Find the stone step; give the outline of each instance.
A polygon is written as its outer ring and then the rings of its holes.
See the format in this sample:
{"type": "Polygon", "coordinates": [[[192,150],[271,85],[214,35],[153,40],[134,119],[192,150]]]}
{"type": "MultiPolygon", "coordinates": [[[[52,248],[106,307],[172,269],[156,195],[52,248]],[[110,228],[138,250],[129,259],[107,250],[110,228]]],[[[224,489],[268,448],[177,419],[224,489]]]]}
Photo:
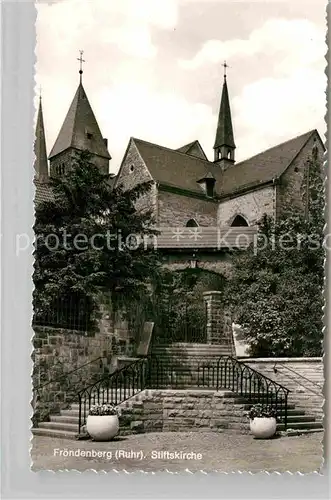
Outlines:
{"type": "Polygon", "coordinates": [[[78,426],[74,423],[70,423],[53,421],[49,421],[47,422],[43,422],[39,423],[38,427],[41,428],[45,428],[54,430],[58,430],[71,432],[76,433],[78,432],[78,426]]]}
{"type": "Polygon", "coordinates": [[[32,428],[32,431],[33,435],[43,436],[47,437],[56,438],[69,439],[76,440],[77,432],[73,432],[57,430],[50,429],[46,428],[42,428],[38,427],[39,428],[32,428]]]}
{"type": "MultiPolygon", "coordinates": [[[[310,415],[305,415],[291,414],[293,415],[288,415],[287,418],[288,425],[293,422],[299,423],[300,422],[315,422],[315,418],[310,415]]],[[[282,417],[285,414],[281,414],[282,417]]]]}
{"type": "Polygon", "coordinates": [[[71,416],[55,415],[51,415],[50,417],[50,421],[52,422],[77,424],[78,425],[79,420],[78,416],[71,416]]]}
{"type": "Polygon", "coordinates": [[[323,426],[322,428],[318,428],[314,429],[315,428],[309,429],[295,429],[286,431],[286,435],[289,436],[296,436],[304,434],[310,434],[312,433],[323,432],[324,430],[323,426]]]}
{"type": "MultiPolygon", "coordinates": [[[[319,422],[312,421],[308,422],[302,422],[298,421],[294,422],[290,421],[292,422],[288,422],[287,429],[323,429],[323,425],[319,422]]],[[[278,425],[277,423],[277,429],[280,430],[284,430],[285,428],[284,424],[283,423],[279,423],[278,425]]]]}

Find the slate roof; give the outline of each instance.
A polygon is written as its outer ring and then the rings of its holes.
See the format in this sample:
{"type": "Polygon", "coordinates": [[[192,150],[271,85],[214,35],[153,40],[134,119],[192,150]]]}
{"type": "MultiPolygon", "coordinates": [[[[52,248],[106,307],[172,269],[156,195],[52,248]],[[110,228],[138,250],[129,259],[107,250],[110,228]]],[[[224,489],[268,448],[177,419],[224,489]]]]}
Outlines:
{"type": "Polygon", "coordinates": [[[39,181],[39,180],[35,179],[34,181],[35,187],[35,196],[34,201],[36,205],[46,201],[51,201],[55,198],[53,198],[53,193],[51,187],[49,183],[39,181]]]}
{"type": "Polygon", "coordinates": [[[228,168],[224,173],[222,184],[222,193],[231,193],[238,189],[253,186],[267,182],[280,177],[289,166],[314,133],[316,133],[316,129],[311,131],[268,149],[248,159],[238,163],[228,168]]]}
{"type": "Polygon", "coordinates": [[[177,149],[178,152],[180,152],[206,160],[208,160],[208,159],[199,141],[197,140],[196,140],[192,142],[177,149]],[[198,150],[198,154],[194,151],[194,147],[198,150]]]}
{"type": "Polygon", "coordinates": [[[54,145],[49,156],[51,158],[71,147],[81,150],[87,149],[93,154],[110,159],[110,155],[106,146],[100,130],[82,83],[80,83],[54,145]],[[93,134],[89,140],[87,133],[93,134]]]}
{"type": "Polygon", "coordinates": [[[210,174],[216,178],[215,191],[218,196],[222,197],[250,187],[254,188],[281,176],[285,171],[313,134],[318,132],[313,130],[280,144],[237,164],[231,166],[223,172],[219,165],[184,153],[138,139],[133,140],[142,158],[155,181],[162,185],[181,189],[201,194],[202,190],[197,181],[210,174]]]}

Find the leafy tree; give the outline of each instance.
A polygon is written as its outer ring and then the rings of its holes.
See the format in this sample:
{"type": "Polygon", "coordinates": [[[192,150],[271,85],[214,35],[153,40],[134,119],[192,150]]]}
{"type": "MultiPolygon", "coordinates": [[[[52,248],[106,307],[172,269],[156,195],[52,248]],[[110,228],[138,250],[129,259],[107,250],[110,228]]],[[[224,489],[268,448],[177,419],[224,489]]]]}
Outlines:
{"type": "Polygon", "coordinates": [[[63,177],[51,179],[51,185],[55,200],[45,202],[36,207],[35,234],[34,308],[37,315],[42,314],[55,307],[60,297],[62,304],[74,300],[75,304],[82,303],[93,312],[101,288],[108,290],[115,308],[117,303],[129,303],[150,290],[151,282],[158,272],[159,266],[159,258],[151,243],[156,232],[153,228],[154,221],[151,210],[142,202],[149,193],[151,183],[141,184],[126,192],[122,187],[112,188],[109,175],[103,175],[90,161],[90,156],[86,151],[78,155],[71,169],[63,177]]]}
{"type": "Polygon", "coordinates": [[[324,193],[320,162],[313,157],[308,160],[304,185],[304,211],[292,210],[275,222],[270,217],[264,216],[260,222],[257,240],[247,251],[238,253],[234,261],[234,269],[227,296],[235,312],[236,322],[240,324],[253,356],[320,356],[322,351],[323,327],[322,314],[323,298],[324,260],[325,255],[323,242],[324,214],[324,193]]]}

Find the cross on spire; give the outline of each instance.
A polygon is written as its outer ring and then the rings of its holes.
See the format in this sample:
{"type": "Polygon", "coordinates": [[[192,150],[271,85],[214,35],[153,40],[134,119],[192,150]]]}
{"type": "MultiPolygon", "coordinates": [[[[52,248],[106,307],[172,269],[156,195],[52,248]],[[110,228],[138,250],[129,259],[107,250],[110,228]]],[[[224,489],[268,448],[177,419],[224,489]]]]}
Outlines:
{"type": "Polygon", "coordinates": [[[80,57],[76,59],[80,62],[80,68],[79,72],[80,76],[80,82],[82,82],[83,66],[83,62],[86,62],[83,58],[84,51],[82,50],[78,51],[80,52],[80,57]]]}
{"type": "Polygon", "coordinates": [[[227,75],[226,72],[227,68],[229,68],[228,64],[226,62],[225,60],[222,66],[224,67],[224,77],[225,79],[227,75]]]}

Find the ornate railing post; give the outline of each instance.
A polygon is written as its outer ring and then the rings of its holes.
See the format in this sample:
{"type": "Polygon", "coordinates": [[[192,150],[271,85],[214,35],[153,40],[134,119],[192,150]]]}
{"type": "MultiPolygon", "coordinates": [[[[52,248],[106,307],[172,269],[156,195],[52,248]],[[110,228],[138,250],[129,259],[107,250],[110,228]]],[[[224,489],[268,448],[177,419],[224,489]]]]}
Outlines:
{"type": "Polygon", "coordinates": [[[203,295],[206,306],[206,321],[207,343],[212,344],[220,344],[224,346],[224,355],[235,356],[235,349],[232,326],[231,316],[225,307],[222,298],[222,292],[218,291],[206,291],[203,295]]]}

